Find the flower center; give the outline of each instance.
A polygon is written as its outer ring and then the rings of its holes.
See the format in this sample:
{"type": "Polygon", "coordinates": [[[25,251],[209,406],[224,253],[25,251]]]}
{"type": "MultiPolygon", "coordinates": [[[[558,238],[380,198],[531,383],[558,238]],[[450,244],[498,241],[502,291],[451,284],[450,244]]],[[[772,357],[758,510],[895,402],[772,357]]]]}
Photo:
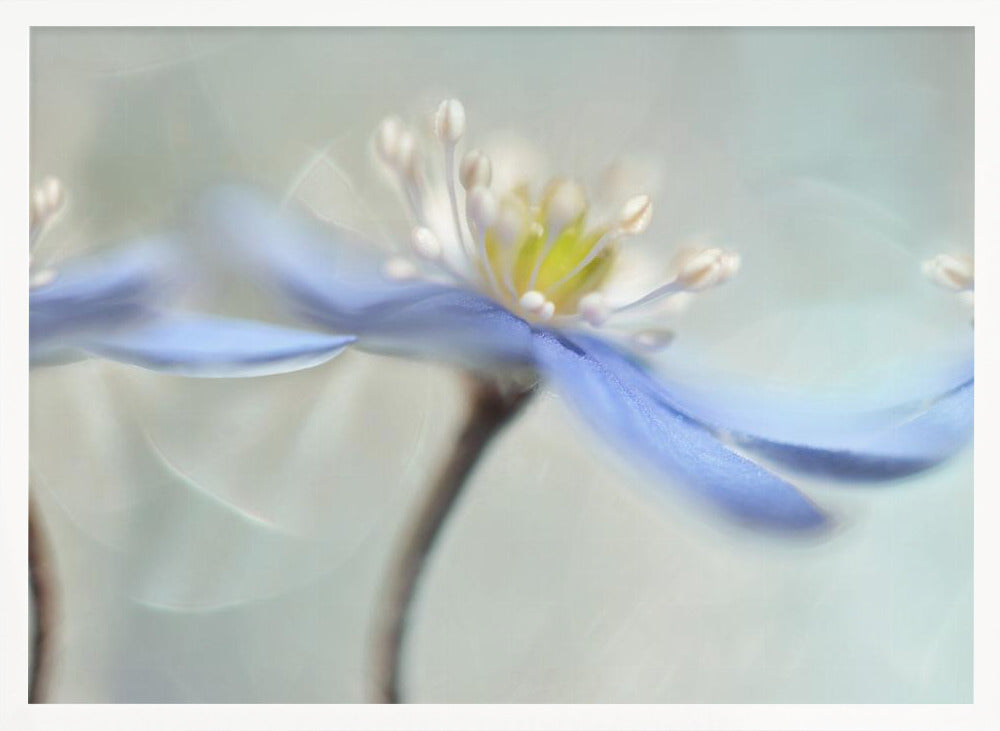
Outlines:
{"type": "MultiPolygon", "coordinates": [[[[674,279],[633,302],[614,308],[607,305],[599,291],[606,281],[624,240],[645,232],[651,220],[652,204],[647,194],[630,197],[611,220],[593,221],[585,190],[579,183],[568,179],[552,179],[539,197],[533,199],[526,183],[504,191],[491,190],[492,161],[478,149],[466,152],[456,167],[456,148],[465,131],[465,109],[457,100],[445,100],[437,110],[434,129],[444,155],[438,174],[425,168],[415,135],[394,117],[383,121],[374,135],[375,152],[396,181],[414,226],[410,240],[418,258],[451,278],[471,284],[528,320],[547,321],[555,317],[579,317],[596,326],[616,312],[654,301],[680,291],[696,291],[725,281],[737,270],[738,256],[718,249],[706,249],[691,259],[674,279]]],[[[385,272],[394,279],[419,275],[419,268],[406,259],[389,260],[385,272]]]]}
{"type": "Polygon", "coordinates": [[[552,314],[573,314],[583,296],[599,288],[611,270],[621,234],[606,224],[592,224],[587,220],[588,206],[582,188],[572,181],[553,181],[538,201],[531,201],[525,187],[504,195],[499,204],[496,221],[484,230],[486,258],[479,265],[493,271],[484,273],[488,279],[490,274],[501,280],[507,291],[515,297],[519,308],[530,315],[540,314],[551,304],[552,314]]]}

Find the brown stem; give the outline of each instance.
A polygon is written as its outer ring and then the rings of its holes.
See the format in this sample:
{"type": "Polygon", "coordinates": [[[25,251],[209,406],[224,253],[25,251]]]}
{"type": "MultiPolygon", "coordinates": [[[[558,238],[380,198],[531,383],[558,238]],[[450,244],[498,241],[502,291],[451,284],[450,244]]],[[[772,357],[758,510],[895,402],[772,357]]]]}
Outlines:
{"type": "Polygon", "coordinates": [[[30,588],[35,626],[29,675],[28,703],[44,702],[51,669],[52,628],[55,618],[55,595],[51,552],[40,515],[40,510],[34,498],[29,495],[28,532],[28,555],[30,588]]]}
{"type": "Polygon", "coordinates": [[[477,378],[472,383],[469,414],[450,457],[444,464],[403,536],[385,584],[378,615],[373,645],[373,703],[401,703],[400,684],[400,662],[410,609],[424,568],[432,548],[478,461],[494,438],[523,408],[535,391],[535,387],[512,387],[508,384],[477,378]]]}

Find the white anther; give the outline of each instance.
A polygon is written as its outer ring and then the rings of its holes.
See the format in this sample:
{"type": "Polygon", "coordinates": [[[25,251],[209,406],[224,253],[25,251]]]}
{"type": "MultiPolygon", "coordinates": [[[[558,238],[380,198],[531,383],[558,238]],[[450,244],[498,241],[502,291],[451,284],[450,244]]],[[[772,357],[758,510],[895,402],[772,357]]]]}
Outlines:
{"type": "Polygon", "coordinates": [[[649,226],[652,214],[652,201],[648,195],[638,195],[629,199],[620,209],[617,229],[624,234],[635,235],[643,233],[649,226]]]}
{"type": "Polygon", "coordinates": [[[403,129],[397,138],[395,154],[392,160],[392,165],[399,174],[412,180],[416,179],[416,173],[418,168],[419,154],[415,136],[411,131],[403,129]]]}
{"type": "Polygon", "coordinates": [[[941,254],[923,263],[922,268],[925,275],[938,285],[958,292],[974,289],[974,262],[970,257],[962,255],[941,254]]]}
{"type": "Polygon", "coordinates": [[[459,178],[462,185],[466,190],[479,186],[489,187],[492,177],[492,165],[488,156],[478,150],[471,150],[463,156],[459,168],[459,178]]]}
{"type": "Polygon", "coordinates": [[[577,308],[579,314],[586,322],[595,327],[599,327],[607,320],[611,313],[611,308],[603,294],[599,292],[592,292],[583,296],[579,301],[577,308]]]}
{"type": "Polygon", "coordinates": [[[734,251],[725,251],[722,264],[724,278],[722,282],[727,281],[737,274],[741,266],[742,262],[740,254],[734,251]]]}
{"type": "Polygon", "coordinates": [[[466,209],[467,217],[477,230],[481,238],[487,230],[495,222],[498,212],[498,207],[494,194],[487,188],[480,185],[469,190],[466,199],[466,209]]]}
{"type": "Polygon", "coordinates": [[[58,179],[50,176],[45,178],[32,192],[32,206],[36,217],[40,219],[48,218],[58,210],[63,201],[63,187],[58,179]]]}
{"type": "Polygon", "coordinates": [[[43,217],[46,207],[46,200],[44,192],[40,187],[32,188],[30,195],[30,206],[31,214],[36,217],[43,217]]]}
{"type": "Polygon", "coordinates": [[[537,290],[531,290],[526,292],[520,297],[519,304],[520,308],[524,311],[531,314],[538,314],[542,312],[547,302],[545,295],[537,290]]]}
{"type": "Polygon", "coordinates": [[[494,225],[494,233],[501,244],[507,247],[515,245],[524,235],[526,215],[523,205],[511,198],[506,198],[501,201],[496,221],[494,225]]]}
{"type": "Polygon", "coordinates": [[[559,184],[553,193],[547,208],[547,222],[552,233],[557,233],[578,218],[586,210],[586,198],[585,193],[581,185],[573,181],[566,181],[559,184]]]}
{"type": "Polygon", "coordinates": [[[381,161],[391,167],[395,166],[400,138],[404,131],[404,126],[400,120],[392,116],[382,121],[376,130],[374,142],[376,152],[381,161]]]}
{"type": "Polygon", "coordinates": [[[49,268],[33,273],[29,279],[29,289],[45,286],[55,280],[57,276],[56,270],[49,268]]]}
{"type": "Polygon", "coordinates": [[[435,132],[440,141],[447,144],[455,144],[464,134],[466,119],[464,107],[461,102],[456,99],[450,99],[443,101],[439,106],[435,118],[435,132]]]}
{"type": "Polygon", "coordinates": [[[631,340],[634,345],[646,351],[655,351],[664,348],[672,342],[676,334],[672,330],[655,328],[637,332],[632,335],[631,340]]]}
{"type": "Polygon", "coordinates": [[[57,208],[61,205],[63,198],[63,188],[60,179],[50,176],[43,179],[41,186],[45,193],[49,209],[52,210],[57,208]]]}
{"type": "Polygon", "coordinates": [[[419,272],[415,264],[409,260],[401,257],[394,257],[387,260],[383,266],[383,273],[386,278],[395,281],[400,281],[412,279],[417,277],[419,272]]]}
{"type": "Polygon", "coordinates": [[[411,243],[416,253],[421,257],[427,260],[432,261],[439,259],[442,254],[442,247],[440,242],[433,232],[429,228],[423,227],[415,227],[411,233],[411,243]]]}
{"type": "Polygon", "coordinates": [[[32,191],[30,208],[31,220],[36,223],[44,222],[55,214],[61,206],[63,201],[63,190],[60,182],[56,178],[48,177],[32,191]]]}
{"type": "Polygon", "coordinates": [[[677,278],[677,283],[685,290],[694,292],[699,291],[722,284],[734,275],[740,266],[740,257],[733,252],[729,252],[716,248],[711,248],[698,253],[687,260],[684,264],[677,278]]]}
{"type": "Polygon", "coordinates": [[[546,301],[538,314],[538,318],[543,321],[551,320],[555,313],[555,304],[551,301],[546,301]]]}

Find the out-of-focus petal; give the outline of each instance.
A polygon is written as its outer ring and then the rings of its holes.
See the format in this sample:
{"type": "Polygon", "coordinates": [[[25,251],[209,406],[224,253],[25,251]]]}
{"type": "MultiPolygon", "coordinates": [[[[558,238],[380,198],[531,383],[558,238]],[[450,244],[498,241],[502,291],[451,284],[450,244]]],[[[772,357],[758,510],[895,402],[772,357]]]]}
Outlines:
{"type": "Polygon", "coordinates": [[[29,295],[29,325],[31,358],[33,362],[53,357],[66,338],[116,327],[147,316],[161,299],[172,290],[178,279],[179,267],[166,238],[159,238],[126,247],[114,253],[101,257],[96,257],[62,268],[51,282],[32,290],[29,295]]]}
{"type": "Polygon", "coordinates": [[[973,433],[974,409],[974,382],[970,381],[937,399],[916,416],[877,433],[841,438],[837,447],[819,447],[797,442],[778,442],[750,435],[735,435],[740,444],[751,450],[801,471],[844,479],[875,480],[897,478],[927,469],[954,455],[968,443],[973,433]]]}
{"type": "Polygon", "coordinates": [[[297,370],[314,366],[333,358],[355,339],[351,336],[322,334],[274,326],[252,321],[197,315],[172,314],[154,318],[136,326],[107,333],[93,335],[79,341],[78,346],[81,350],[114,360],[179,375],[201,377],[236,377],[266,375],[297,370]]]}
{"type": "MultiPolygon", "coordinates": [[[[650,388],[671,406],[733,439],[736,444],[802,471],[839,479],[862,480],[886,480],[908,475],[928,468],[955,454],[971,439],[973,428],[973,363],[971,359],[948,364],[927,378],[925,393],[904,402],[876,409],[853,409],[844,404],[836,405],[740,391],[731,387],[698,390],[647,374],[650,388]]],[[[586,335],[577,339],[595,349],[609,347],[586,335]]]]}
{"type": "Polygon", "coordinates": [[[343,230],[323,227],[282,212],[255,192],[227,187],[215,192],[206,202],[202,233],[213,243],[218,240],[232,248],[235,258],[251,261],[256,273],[275,286],[300,314],[334,331],[355,333],[359,338],[359,346],[372,350],[455,361],[470,365],[521,364],[531,362],[531,333],[529,325],[486,297],[457,287],[429,282],[389,280],[383,273],[381,262],[343,230]]]}
{"type": "Polygon", "coordinates": [[[594,342],[589,344],[546,331],[539,331],[535,338],[535,350],[539,366],[555,386],[592,426],[618,448],[641,459],[740,522],[762,527],[793,530],[816,529],[826,525],[827,518],[793,486],[729,449],[710,432],[670,406],[649,388],[649,380],[640,368],[613,349],[594,342]]]}

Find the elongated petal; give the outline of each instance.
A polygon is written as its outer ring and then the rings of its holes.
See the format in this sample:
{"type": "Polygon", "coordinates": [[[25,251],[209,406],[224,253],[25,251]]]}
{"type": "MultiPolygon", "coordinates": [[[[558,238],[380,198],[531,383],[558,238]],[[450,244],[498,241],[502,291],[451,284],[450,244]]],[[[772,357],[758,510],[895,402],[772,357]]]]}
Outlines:
{"type": "MultiPolygon", "coordinates": [[[[927,379],[927,391],[919,398],[916,391],[908,401],[875,409],[852,409],[847,406],[789,400],[722,387],[701,391],[646,373],[647,388],[666,404],[725,435],[740,446],[800,470],[838,479],[857,480],[880,480],[896,478],[926,469],[953,455],[970,440],[973,424],[973,363],[969,360],[943,366],[927,379]]],[[[577,336],[576,341],[593,351],[610,350],[610,346],[590,336],[577,336]]]]}
{"type": "Polygon", "coordinates": [[[79,335],[116,327],[147,316],[162,298],[171,291],[178,278],[177,260],[170,254],[169,241],[163,238],[128,246],[114,253],[82,261],[59,269],[54,280],[31,291],[29,295],[29,324],[31,357],[33,362],[53,354],[64,340],[79,335]]]}
{"type": "Polygon", "coordinates": [[[802,471],[847,479],[891,479],[915,473],[933,466],[953,455],[968,443],[972,434],[974,415],[974,382],[969,382],[937,399],[918,415],[877,433],[841,439],[839,448],[824,448],[793,442],[779,442],[748,435],[736,435],[739,442],[747,448],[802,471]]]}
{"type": "Polygon", "coordinates": [[[264,375],[292,371],[314,366],[333,358],[355,339],[351,336],[334,336],[274,326],[252,321],[196,315],[179,315],[173,314],[154,318],[137,326],[92,336],[79,342],[80,349],[96,355],[154,370],[180,375],[202,377],[231,377],[264,375]]]}
{"type": "Polygon", "coordinates": [[[555,386],[597,431],[625,453],[639,458],[739,521],[762,527],[786,529],[814,529],[824,525],[826,517],[793,486],[729,449],[711,433],[667,404],[648,388],[648,378],[636,365],[610,348],[589,348],[551,332],[541,331],[536,334],[535,349],[539,365],[555,386]]]}
{"type": "Polygon", "coordinates": [[[299,313],[333,331],[357,333],[361,348],[455,361],[477,365],[487,363],[529,363],[531,358],[531,328],[522,320],[484,296],[452,286],[426,282],[388,280],[382,272],[381,262],[341,230],[321,226],[281,212],[259,195],[245,190],[226,189],[215,192],[207,201],[203,232],[213,240],[221,240],[233,248],[236,257],[251,261],[257,273],[273,285],[299,313]]]}

